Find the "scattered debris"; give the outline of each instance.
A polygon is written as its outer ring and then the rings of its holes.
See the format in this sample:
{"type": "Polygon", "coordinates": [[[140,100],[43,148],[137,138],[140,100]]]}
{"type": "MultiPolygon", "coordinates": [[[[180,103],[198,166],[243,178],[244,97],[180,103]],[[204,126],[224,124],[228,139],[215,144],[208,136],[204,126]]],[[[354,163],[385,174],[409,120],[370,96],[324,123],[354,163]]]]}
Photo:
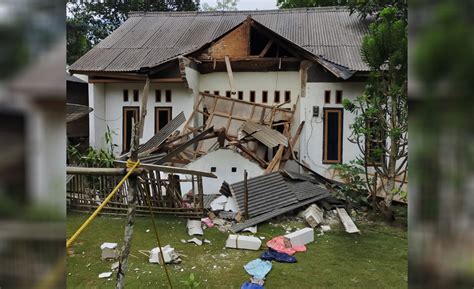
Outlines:
{"type": "Polygon", "coordinates": [[[201,226],[201,220],[194,220],[188,219],[187,223],[188,235],[192,236],[195,235],[204,235],[203,230],[201,226]]]}
{"type": "Polygon", "coordinates": [[[337,212],[344,227],[347,233],[360,233],[360,231],[357,227],[344,208],[336,208],[337,212]]]}
{"type": "Polygon", "coordinates": [[[207,217],[206,218],[202,218],[201,221],[203,223],[209,228],[214,226],[214,224],[212,220],[210,219],[212,218],[207,217]]]}
{"type": "Polygon", "coordinates": [[[326,232],[331,230],[331,227],[328,225],[321,225],[321,227],[320,227],[322,231],[322,232],[326,232]]]}
{"type": "Polygon", "coordinates": [[[111,266],[111,270],[114,270],[118,268],[119,266],[119,262],[117,261],[118,262],[114,262],[111,266]]]}
{"type": "Polygon", "coordinates": [[[244,265],[244,269],[248,272],[247,273],[257,279],[261,279],[261,280],[265,279],[265,276],[269,273],[272,268],[272,263],[269,261],[264,260],[260,259],[255,259],[244,265]]]}
{"type": "Polygon", "coordinates": [[[319,208],[316,204],[313,204],[307,208],[303,213],[302,216],[311,227],[314,228],[323,222],[323,210],[319,208]]]}
{"type": "Polygon", "coordinates": [[[229,212],[233,212],[237,213],[239,212],[237,203],[233,197],[229,197],[226,202],[224,208],[225,211],[229,212]]]}
{"type": "Polygon", "coordinates": [[[249,227],[242,230],[243,232],[247,231],[255,234],[256,232],[257,234],[257,226],[255,225],[256,226],[249,227]]]}
{"type": "Polygon", "coordinates": [[[104,273],[100,273],[98,276],[98,278],[102,279],[103,278],[108,278],[112,276],[113,272],[102,272],[104,273]]]}
{"type": "Polygon", "coordinates": [[[222,195],[215,199],[210,203],[210,207],[212,211],[217,211],[224,210],[225,205],[227,201],[227,197],[222,195]]]}
{"type": "Polygon", "coordinates": [[[148,229],[147,228],[146,233],[149,233],[150,231],[150,229],[148,229]]]}
{"type": "Polygon", "coordinates": [[[314,229],[310,228],[303,228],[303,229],[296,231],[286,235],[285,236],[290,242],[293,247],[298,246],[302,246],[309,243],[314,241],[314,229]]]}
{"type": "Polygon", "coordinates": [[[226,245],[224,245],[228,248],[242,249],[255,250],[259,250],[260,247],[262,242],[259,238],[251,236],[249,236],[235,235],[231,234],[226,241],[226,245]]]}
{"type": "Polygon", "coordinates": [[[206,243],[211,244],[211,241],[206,239],[204,239],[203,242],[206,243]]]}
{"type": "Polygon", "coordinates": [[[100,247],[100,248],[102,251],[101,255],[101,259],[105,260],[106,259],[116,259],[118,256],[117,247],[117,243],[104,242],[100,247]]]}
{"type": "Polygon", "coordinates": [[[189,240],[188,239],[187,243],[195,243],[197,245],[201,246],[203,244],[203,240],[202,242],[201,240],[197,238],[194,238],[189,240]]]}

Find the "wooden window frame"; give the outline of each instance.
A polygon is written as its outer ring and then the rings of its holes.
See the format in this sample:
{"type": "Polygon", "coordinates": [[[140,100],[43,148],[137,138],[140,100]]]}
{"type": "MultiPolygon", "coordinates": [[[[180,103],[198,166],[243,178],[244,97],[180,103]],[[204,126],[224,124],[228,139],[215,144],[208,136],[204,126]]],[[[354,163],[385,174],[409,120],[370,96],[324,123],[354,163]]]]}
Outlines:
{"type": "Polygon", "coordinates": [[[130,149],[129,144],[127,144],[126,139],[127,124],[126,119],[126,111],[130,110],[131,111],[137,110],[137,119],[134,121],[136,122],[140,116],[140,107],[138,106],[123,106],[122,111],[122,152],[124,153],[129,151],[130,149]]]}
{"type": "Polygon", "coordinates": [[[243,100],[244,96],[244,95],[243,91],[238,91],[237,95],[238,93],[238,98],[239,100],[243,100]]]}
{"type": "Polygon", "coordinates": [[[161,89],[156,89],[155,92],[155,102],[160,103],[162,100],[162,93],[161,89]]]}
{"type": "Polygon", "coordinates": [[[281,95],[280,91],[274,91],[274,103],[280,103],[281,99],[281,95]]]}
{"type": "Polygon", "coordinates": [[[129,90],[127,89],[123,89],[123,102],[127,102],[128,104],[129,100],[129,90]]]}
{"type": "Polygon", "coordinates": [[[285,103],[287,102],[291,102],[291,91],[287,91],[289,90],[285,91],[285,95],[284,97],[285,103]]]}
{"type": "Polygon", "coordinates": [[[159,132],[158,127],[158,111],[161,110],[168,110],[169,112],[169,120],[168,122],[172,120],[173,117],[172,112],[172,107],[170,106],[156,106],[154,112],[155,110],[154,123],[154,130],[156,135],[159,132]]]}
{"type": "Polygon", "coordinates": [[[165,102],[170,103],[172,102],[172,90],[168,89],[166,90],[165,91],[165,102]]]}
{"type": "Polygon", "coordinates": [[[139,94],[140,94],[138,89],[134,89],[133,92],[133,102],[139,102],[139,94]]]}
{"type": "Polygon", "coordinates": [[[256,101],[256,92],[253,90],[251,90],[249,96],[249,102],[255,103],[256,101]]]}
{"type": "Polygon", "coordinates": [[[331,102],[331,91],[329,90],[325,90],[324,93],[324,103],[326,104],[330,104],[331,102]]]}
{"type": "Polygon", "coordinates": [[[343,122],[344,118],[343,113],[344,113],[343,108],[323,108],[323,115],[324,119],[323,126],[323,157],[322,164],[339,164],[343,162],[343,122]],[[327,138],[328,130],[327,125],[328,127],[327,114],[330,112],[339,112],[338,131],[339,135],[338,152],[338,160],[328,160],[327,155],[328,152],[327,147],[328,143],[327,138]]]}
{"type": "Polygon", "coordinates": [[[262,103],[268,103],[268,91],[262,91],[262,103]]]}
{"type": "Polygon", "coordinates": [[[341,90],[336,90],[336,94],[335,101],[336,104],[342,104],[343,95],[343,91],[341,90]]]}

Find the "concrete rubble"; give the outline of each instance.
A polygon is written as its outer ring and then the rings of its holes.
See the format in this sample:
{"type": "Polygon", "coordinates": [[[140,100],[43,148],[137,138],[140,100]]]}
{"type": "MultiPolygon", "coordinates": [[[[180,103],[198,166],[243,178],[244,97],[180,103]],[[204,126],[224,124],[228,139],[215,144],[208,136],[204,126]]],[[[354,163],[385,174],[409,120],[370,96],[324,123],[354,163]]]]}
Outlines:
{"type": "Polygon", "coordinates": [[[259,238],[251,236],[238,235],[230,234],[227,239],[226,242],[225,247],[228,248],[242,249],[251,250],[259,250],[261,246],[262,242],[259,238]]]}
{"type": "Polygon", "coordinates": [[[101,259],[115,259],[118,257],[117,244],[117,243],[104,242],[100,247],[101,251],[101,259]]]}

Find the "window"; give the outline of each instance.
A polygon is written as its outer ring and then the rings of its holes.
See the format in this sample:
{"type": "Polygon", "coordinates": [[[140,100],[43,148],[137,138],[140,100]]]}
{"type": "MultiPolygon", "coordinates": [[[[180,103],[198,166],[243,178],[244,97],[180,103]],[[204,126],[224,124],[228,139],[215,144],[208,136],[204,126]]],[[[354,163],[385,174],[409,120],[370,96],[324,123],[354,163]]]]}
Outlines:
{"type": "Polygon", "coordinates": [[[275,91],[274,94],[274,101],[275,103],[279,103],[280,101],[280,91],[275,91]]]}
{"type": "Polygon", "coordinates": [[[172,92],[171,90],[166,90],[165,93],[165,101],[167,102],[171,102],[172,92]]]}
{"type": "Polygon", "coordinates": [[[291,91],[285,91],[285,102],[291,102],[291,91]]]}
{"type": "Polygon", "coordinates": [[[233,173],[237,172],[237,168],[236,167],[232,167],[231,170],[233,173]]]}
{"type": "Polygon", "coordinates": [[[161,90],[155,90],[155,102],[161,102],[161,90]]]}
{"type": "Polygon", "coordinates": [[[324,108],[324,124],[323,128],[324,132],[323,143],[323,164],[331,164],[342,163],[342,140],[343,114],[342,116],[343,110],[342,108],[324,108]]]}
{"type": "Polygon", "coordinates": [[[122,146],[123,152],[127,152],[130,150],[130,146],[132,135],[132,124],[137,122],[138,120],[139,112],[139,108],[138,106],[136,107],[123,107],[123,113],[122,142],[122,146]]]}
{"type": "Polygon", "coordinates": [[[250,102],[255,102],[255,91],[250,91],[250,102]]]}
{"type": "Polygon", "coordinates": [[[336,98],[335,103],[337,104],[341,104],[342,102],[342,90],[337,90],[336,93],[336,98]]]}
{"type": "Polygon", "coordinates": [[[330,103],[331,95],[331,91],[327,90],[326,89],[324,96],[324,102],[325,104],[329,104],[330,103]]]}
{"type": "Polygon", "coordinates": [[[123,100],[124,102],[128,102],[129,100],[129,92],[126,88],[124,91],[123,89],[123,100]]]}
{"type": "Polygon", "coordinates": [[[262,103],[267,103],[268,101],[268,91],[262,91],[262,103]]]}
{"type": "Polygon", "coordinates": [[[133,100],[134,102],[138,102],[139,100],[139,90],[133,90],[133,100]]]}
{"type": "Polygon", "coordinates": [[[218,91],[214,91],[214,95],[219,95],[220,92],[218,91]]]}
{"type": "Polygon", "coordinates": [[[211,172],[216,172],[216,167],[211,167],[211,172]]]}
{"type": "Polygon", "coordinates": [[[172,108],[170,107],[155,107],[155,134],[157,133],[171,120],[172,116],[172,108]]]}
{"type": "Polygon", "coordinates": [[[203,92],[209,94],[211,92],[208,90],[206,90],[203,92]]]}
{"type": "Polygon", "coordinates": [[[238,91],[238,98],[239,100],[243,100],[243,91],[238,91]]]}
{"type": "Polygon", "coordinates": [[[231,98],[231,91],[226,91],[226,97],[231,98]]]}

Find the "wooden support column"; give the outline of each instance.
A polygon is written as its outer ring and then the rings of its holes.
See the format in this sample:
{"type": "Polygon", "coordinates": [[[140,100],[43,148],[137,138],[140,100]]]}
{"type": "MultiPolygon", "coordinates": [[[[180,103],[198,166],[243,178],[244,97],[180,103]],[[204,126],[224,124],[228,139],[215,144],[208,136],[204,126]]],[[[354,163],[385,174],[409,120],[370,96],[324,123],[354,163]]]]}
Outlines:
{"type": "Polygon", "coordinates": [[[202,176],[197,176],[198,190],[199,194],[200,206],[202,208],[202,212],[204,216],[204,206],[203,187],[202,176]]]}
{"type": "Polygon", "coordinates": [[[229,57],[227,56],[225,56],[225,60],[226,68],[228,74],[229,80],[230,88],[232,95],[235,91],[235,86],[232,69],[229,57]]]}

